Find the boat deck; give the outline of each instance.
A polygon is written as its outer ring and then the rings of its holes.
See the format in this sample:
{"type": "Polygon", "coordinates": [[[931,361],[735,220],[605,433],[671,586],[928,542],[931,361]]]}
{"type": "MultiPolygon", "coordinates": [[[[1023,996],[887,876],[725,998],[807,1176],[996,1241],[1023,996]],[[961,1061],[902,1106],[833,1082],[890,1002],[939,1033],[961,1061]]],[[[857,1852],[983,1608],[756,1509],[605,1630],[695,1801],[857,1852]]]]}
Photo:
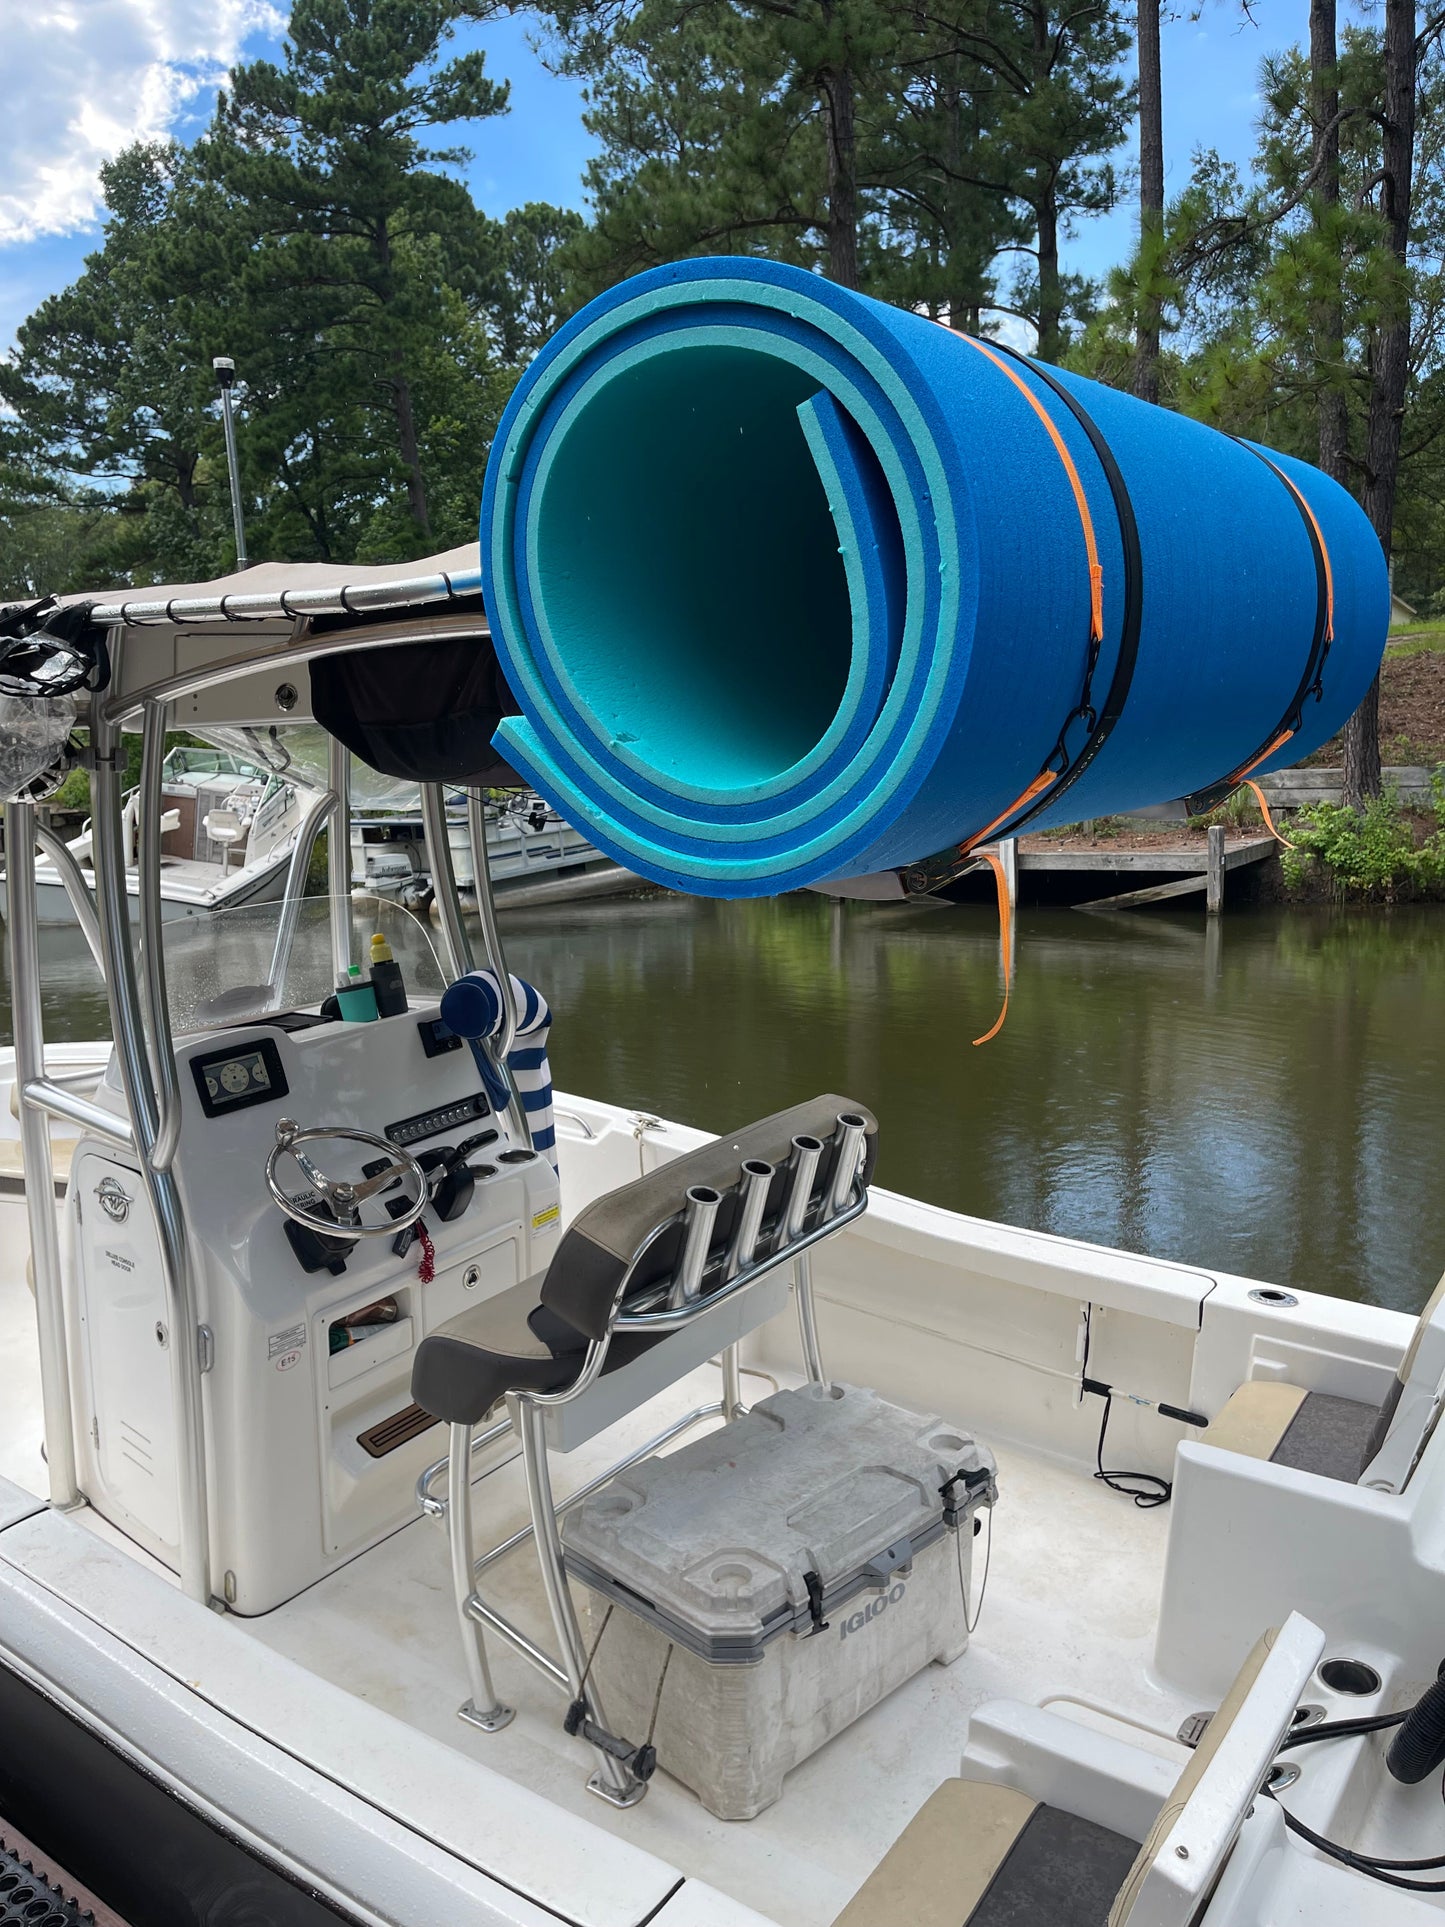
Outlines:
{"type": "MultiPolygon", "coordinates": [[[[986,1594],[972,1647],[949,1668],[929,1667],[789,1775],[781,1801],[750,1822],[718,1821],[662,1767],[640,1807],[619,1813],[585,1791],[589,1756],[562,1731],[562,1698],[521,1659],[497,1640],[489,1647],[500,1694],[519,1716],[500,1734],[484,1735],[455,1717],[467,1690],[442,1524],[421,1517],[302,1594],[259,1619],[231,1618],[226,1624],[396,1719],[791,1927],[827,1927],[937,1783],[958,1772],[971,1711],[1000,1695],[1036,1703],[1058,1697],[1109,1710],[1164,1737],[1191,1707],[1146,1683],[1167,1532],[1167,1511],[1142,1511],[1077,1470],[1007,1446],[998,1452],[1000,1493],[986,1594]]],[[[31,1301],[14,1254],[24,1250],[18,1204],[0,1202],[0,1357],[11,1420],[0,1432],[0,1475],[43,1492],[39,1388],[31,1301]]],[[[552,1461],[558,1493],[571,1490],[681,1414],[719,1396],[719,1373],[705,1366],[583,1450],[552,1461]]],[[[527,1520],[521,1469],[504,1440],[474,1487],[479,1547],[498,1541],[527,1520]]],[[[486,1596],[550,1649],[553,1643],[535,1559],[524,1546],[485,1575],[486,1596]]],[[[159,1572],[99,1516],[84,1510],[71,1517],[159,1572]]],[[[47,1553],[21,1555],[42,1583],[47,1553]]],[[[759,1397],[769,1388],[749,1374],[744,1396],[759,1397]]],[[[1161,1737],[1159,1749],[1182,1762],[1184,1751],[1161,1737]]],[[[976,1543],[975,1586],[989,1528],[976,1543]]]]}

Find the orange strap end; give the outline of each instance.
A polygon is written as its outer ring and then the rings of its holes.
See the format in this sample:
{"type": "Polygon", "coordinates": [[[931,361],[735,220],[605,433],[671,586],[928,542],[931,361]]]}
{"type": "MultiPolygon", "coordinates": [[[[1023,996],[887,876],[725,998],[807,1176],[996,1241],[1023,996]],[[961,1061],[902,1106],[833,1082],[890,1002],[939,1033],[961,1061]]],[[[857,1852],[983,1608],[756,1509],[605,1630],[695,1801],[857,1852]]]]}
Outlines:
{"type": "Polygon", "coordinates": [[[1000,948],[1004,985],[1002,1006],[994,1024],[985,1034],[972,1040],[975,1047],[988,1043],[1002,1031],[1008,1012],[1011,963],[1011,905],[1007,880],[1002,860],[995,850],[986,850],[979,853],[983,861],[988,863],[995,875],[1000,923],[1000,948]]]}
{"type": "Polygon", "coordinates": [[[1245,778],[1243,785],[1253,792],[1267,830],[1286,849],[1294,849],[1296,846],[1280,832],[1274,821],[1267,801],[1260,785],[1255,781],[1245,778]]]}

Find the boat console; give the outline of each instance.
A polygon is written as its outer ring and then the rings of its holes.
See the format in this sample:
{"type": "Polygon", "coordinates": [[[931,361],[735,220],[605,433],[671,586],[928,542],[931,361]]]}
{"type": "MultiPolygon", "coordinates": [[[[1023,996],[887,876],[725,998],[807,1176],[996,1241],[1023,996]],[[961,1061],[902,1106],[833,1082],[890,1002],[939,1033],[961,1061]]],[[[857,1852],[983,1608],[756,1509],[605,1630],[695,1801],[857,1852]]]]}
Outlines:
{"type": "MultiPolygon", "coordinates": [[[[417,1473],[441,1450],[436,1420],[413,1403],[409,1388],[413,1352],[429,1330],[546,1266],[558,1239],[559,1180],[548,1158],[516,1142],[490,1100],[472,1052],[427,1003],[375,1024],[328,1022],[297,1012],[199,1034],[175,1047],[181,1121],[175,1167],[197,1273],[211,1495],[212,1566],[226,1603],[242,1614],[264,1613],[414,1517],[417,1473]]],[[[83,1489],[96,1509],[167,1565],[178,1565],[177,1466],[161,1245],[138,1158],[93,1134],[76,1147],[68,1202],[74,1262],[66,1267],[83,1489]]],[[[121,1118],[126,1108],[114,1059],[97,1100],[121,1118]]]]}

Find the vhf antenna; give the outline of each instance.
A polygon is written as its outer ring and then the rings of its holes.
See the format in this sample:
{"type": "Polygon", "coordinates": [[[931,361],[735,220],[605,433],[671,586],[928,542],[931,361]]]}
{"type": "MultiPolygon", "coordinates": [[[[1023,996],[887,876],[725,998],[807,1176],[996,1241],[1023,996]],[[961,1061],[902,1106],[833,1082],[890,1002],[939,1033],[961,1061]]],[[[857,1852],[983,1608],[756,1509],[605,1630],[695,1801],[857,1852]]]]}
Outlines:
{"type": "Polygon", "coordinates": [[[232,406],[231,392],[235,377],[235,363],[231,357],[216,356],[212,363],[220,389],[238,571],[248,568],[237,447],[232,406]]]}

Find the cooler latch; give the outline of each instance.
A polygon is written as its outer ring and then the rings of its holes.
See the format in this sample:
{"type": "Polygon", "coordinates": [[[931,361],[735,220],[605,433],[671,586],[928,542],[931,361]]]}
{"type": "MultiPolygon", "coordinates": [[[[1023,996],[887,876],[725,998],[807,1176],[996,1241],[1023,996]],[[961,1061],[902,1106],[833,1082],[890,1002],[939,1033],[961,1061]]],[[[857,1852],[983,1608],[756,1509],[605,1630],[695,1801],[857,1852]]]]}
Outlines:
{"type": "Polygon", "coordinates": [[[982,1465],[973,1469],[962,1468],[938,1488],[943,1502],[942,1518],[946,1527],[956,1529],[964,1517],[972,1512],[981,1504],[993,1505],[998,1495],[993,1471],[988,1467],[982,1465]],[[961,1502],[957,1494],[957,1488],[961,1483],[965,1489],[961,1502]]]}

